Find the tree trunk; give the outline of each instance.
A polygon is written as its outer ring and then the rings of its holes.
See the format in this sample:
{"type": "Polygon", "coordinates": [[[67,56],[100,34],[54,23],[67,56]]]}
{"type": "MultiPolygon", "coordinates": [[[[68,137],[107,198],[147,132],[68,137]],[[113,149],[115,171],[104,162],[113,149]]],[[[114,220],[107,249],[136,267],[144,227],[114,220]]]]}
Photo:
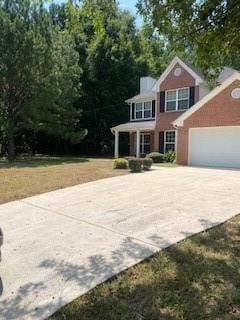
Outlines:
{"type": "Polygon", "coordinates": [[[15,160],[16,156],[15,143],[15,139],[13,134],[10,134],[8,138],[8,149],[7,147],[8,155],[8,160],[11,161],[15,160]]]}

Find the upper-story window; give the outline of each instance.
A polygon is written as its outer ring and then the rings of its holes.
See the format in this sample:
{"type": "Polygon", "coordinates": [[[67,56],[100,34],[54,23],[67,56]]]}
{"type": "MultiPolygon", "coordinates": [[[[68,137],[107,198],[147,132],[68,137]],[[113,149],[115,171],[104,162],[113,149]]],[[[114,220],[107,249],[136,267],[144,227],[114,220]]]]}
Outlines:
{"type": "Polygon", "coordinates": [[[171,90],[166,91],[165,110],[168,111],[180,111],[185,110],[189,108],[189,96],[190,96],[189,92],[189,88],[183,88],[179,89],[171,90]]]}
{"type": "Polygon", "coordinates": [[[133,120],[134,118],[138,120],[145,119],[151,119],[155,117],[155,115],[153,115],[153,112],[152,101],[145,101],[147,102],[142,102],[136,103],[135,108],[135,115],[132,115],[133,120]]]}
{"type": "Polygon", "coordinates": [[[144,112],[144,116],[145,120],[147,118],[152,118],[152,103],[151,101],[149,102],[144,102],[144,108],[143,106],[144,112]]]}
{"type": "Polygon", "coordinates": [[[136,103],[135,116],[136,119],[142,119],[143,117],[143,112],[142,103],[136,103]]]}

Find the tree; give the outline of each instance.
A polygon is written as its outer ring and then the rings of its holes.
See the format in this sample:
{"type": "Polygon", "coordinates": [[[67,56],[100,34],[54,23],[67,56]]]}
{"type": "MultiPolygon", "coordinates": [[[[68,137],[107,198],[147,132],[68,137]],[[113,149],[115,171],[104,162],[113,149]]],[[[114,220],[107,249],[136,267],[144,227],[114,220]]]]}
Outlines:
{"type": "Polygon", "coordinates": [[[2,139],[7,141],[9,160],[13,160],[16,155],[15,139],[23,128],[30,129],[36,132],[42,132],[75,142],[81,140],[85,132],[80,128],[79,119],[79,109],[74,108],[73,103],[79,95],[79,76],[81,72],[78,62],[78,55],[74,48],[75,45],[70,36],[64,31],[60,32],[58,28],[54,28],[51,17],[46,8],[44,1],[18,0],[0,0],[0,57],[1,61],[0,68],[0,130],[2,139]]]}
{"type": "Polygon", "coordinates": [[[144,24],[138,33],[138,37],[139,49],[137,55],[138,62],[145,63],[148,71],[148,74],[158,78],[167,66],[172,56],[176,55],[176,52],[171,52],[171,48],[166,45],[163,38],[158,34],[150,24],[144,24]]]}
{"type": "Polygon", "coordinates": [[[46,151],[53,146],[60,146],[58,151],[64,153],[69,145],[74,145],[74,152],[89,153],[96,153],[109,151],[113,146],[113,137],[109,128],[129,119],[129,109],[124,100],[136,94],[139,89],[139,77],[149,75],[158,76],[162,71],[172,53],[163,40],[148,24],[142,30],[138,30],[135,25],[135,19],[129,12],[120,10],[117,1],[111,0],[87,0],[77,1],[70,0],[62,5],[58,5],[52,0],[50,6],[43,0],[0,0],[0,143],[7,146],[9,159],[14,159],[20,145],[29,146],[34,150],[34,145],[43,150],[42,146],[47,146],[46,151]],[[81,128],[88,128],[88,134],[85,139],[86,131],[81,128]]]}
{"type": "Polygon", "coordinates": [[[189,52],[191,50],[195,51],[196,56],[195,60],[207,75],[210,67],[216,69],[227,63],[234,67],[240,67],[240,35],[239,31],[240,19],[240,4],[239,0],[188,0],[186,1],[172,0],[161,1],[157,0],[138,0],[138,8],[148,22],[152,24],[164,38],[167,44],[169,44],[173,47],[189,52]]]}
{"type": "Polygon", "coordinates": [[[104,151],[110,151],[113,145],[113,137],[110,131],[110,127],[125,121],[129,121],[129,109],[124,100],[136,94],[139,89],[139,80],[140,76],[153,75],[159,75],[163,68],[161,56],[163,53],[163,44],[160,39],[149,31],[143,32],[139,32],[135,26],[135,18],[127,11],[120,10],[116,1],[112,0],[84,0],[78,6],[70,1],[66,4],[67,19],[66,28],[70,34],[74,37],[79,55],[81,64],[83,67],[83,73],[81,77],[82,89],[83,93],[78,102],[83,110],[82,117],[82,122],[88,129],[88,135],[81,144],[82,149],[87,153],[98,153],[104,151]]]}
{"type": "Polygon", "coordinates": [[[59,5],[59,4],[54,3],[54,1],[52,0],[52,2],[49,7],[49,12],[52,19],[54,25],[58,26],[61,30],[64,30],[65,28],[66,20],[65,5],[63,4],[59,5]]]}

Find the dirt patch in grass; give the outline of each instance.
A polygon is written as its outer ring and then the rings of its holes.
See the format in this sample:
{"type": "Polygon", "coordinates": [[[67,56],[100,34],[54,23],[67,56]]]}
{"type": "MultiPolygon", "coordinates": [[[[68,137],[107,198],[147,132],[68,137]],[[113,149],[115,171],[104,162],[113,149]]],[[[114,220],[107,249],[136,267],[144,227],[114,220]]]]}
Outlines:
{"type": "Polygon", "coordinates": [[[240,216],[237,216],[224,224],[190,238],[159,253],[122,273],[113,279],[95,288],[85,295],[63,308],[53,316],[49,320],[142,320],[211,320],[221,320],[240,319],[240,216]]]}
{"type": "Polygon", "coordinates": [[[37,157],[31,160],[21,160],[10,163],[3,159],[0,159],[0,203],[6,202],[42,193],[79,184],[104,178],[128,174],[128,170],[113,170],[113,160],[107,159],[102,159],[71,157],[46,157],[37,157]]]}

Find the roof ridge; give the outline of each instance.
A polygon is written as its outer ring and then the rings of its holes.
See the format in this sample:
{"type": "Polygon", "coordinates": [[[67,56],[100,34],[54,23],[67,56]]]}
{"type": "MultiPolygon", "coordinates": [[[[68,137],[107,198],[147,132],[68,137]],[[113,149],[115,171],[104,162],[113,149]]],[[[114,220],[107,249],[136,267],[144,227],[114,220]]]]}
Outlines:
{"type": "Polygon", "coordinates": [[[210,100],[236,80],[240,80],[240,74],[239,72],[235,72],[222,83],[218,86],[216,87],[201,99],[190,108],[182,114],[176,119],[171,123],[175,126],[182,126],[185,119],[186,119],[192,114],[202,107],[203,106],[210,100]]]}
{"type": "Polygon", "coordinates": [[[190,68],[202,78],[204,79],[204,75],[202,71],[197,67],[186,59],[182,59],[181,57],[177,57],[181,60],[190,68]]]}
{"type": "Polygon", "coordinates": [[[152,90],[158,92],[160,89],[160,84],[161,84],[172,69],[176,63],[179,63],[187,72],[191,74],[191,75],[195,80],[195,84],[198,85],[205,82],[204,76],[202,72],[201,72],[195,67],[188,62],[177,56],[176,55],[168,65],[158,80],[152,90]]]}

